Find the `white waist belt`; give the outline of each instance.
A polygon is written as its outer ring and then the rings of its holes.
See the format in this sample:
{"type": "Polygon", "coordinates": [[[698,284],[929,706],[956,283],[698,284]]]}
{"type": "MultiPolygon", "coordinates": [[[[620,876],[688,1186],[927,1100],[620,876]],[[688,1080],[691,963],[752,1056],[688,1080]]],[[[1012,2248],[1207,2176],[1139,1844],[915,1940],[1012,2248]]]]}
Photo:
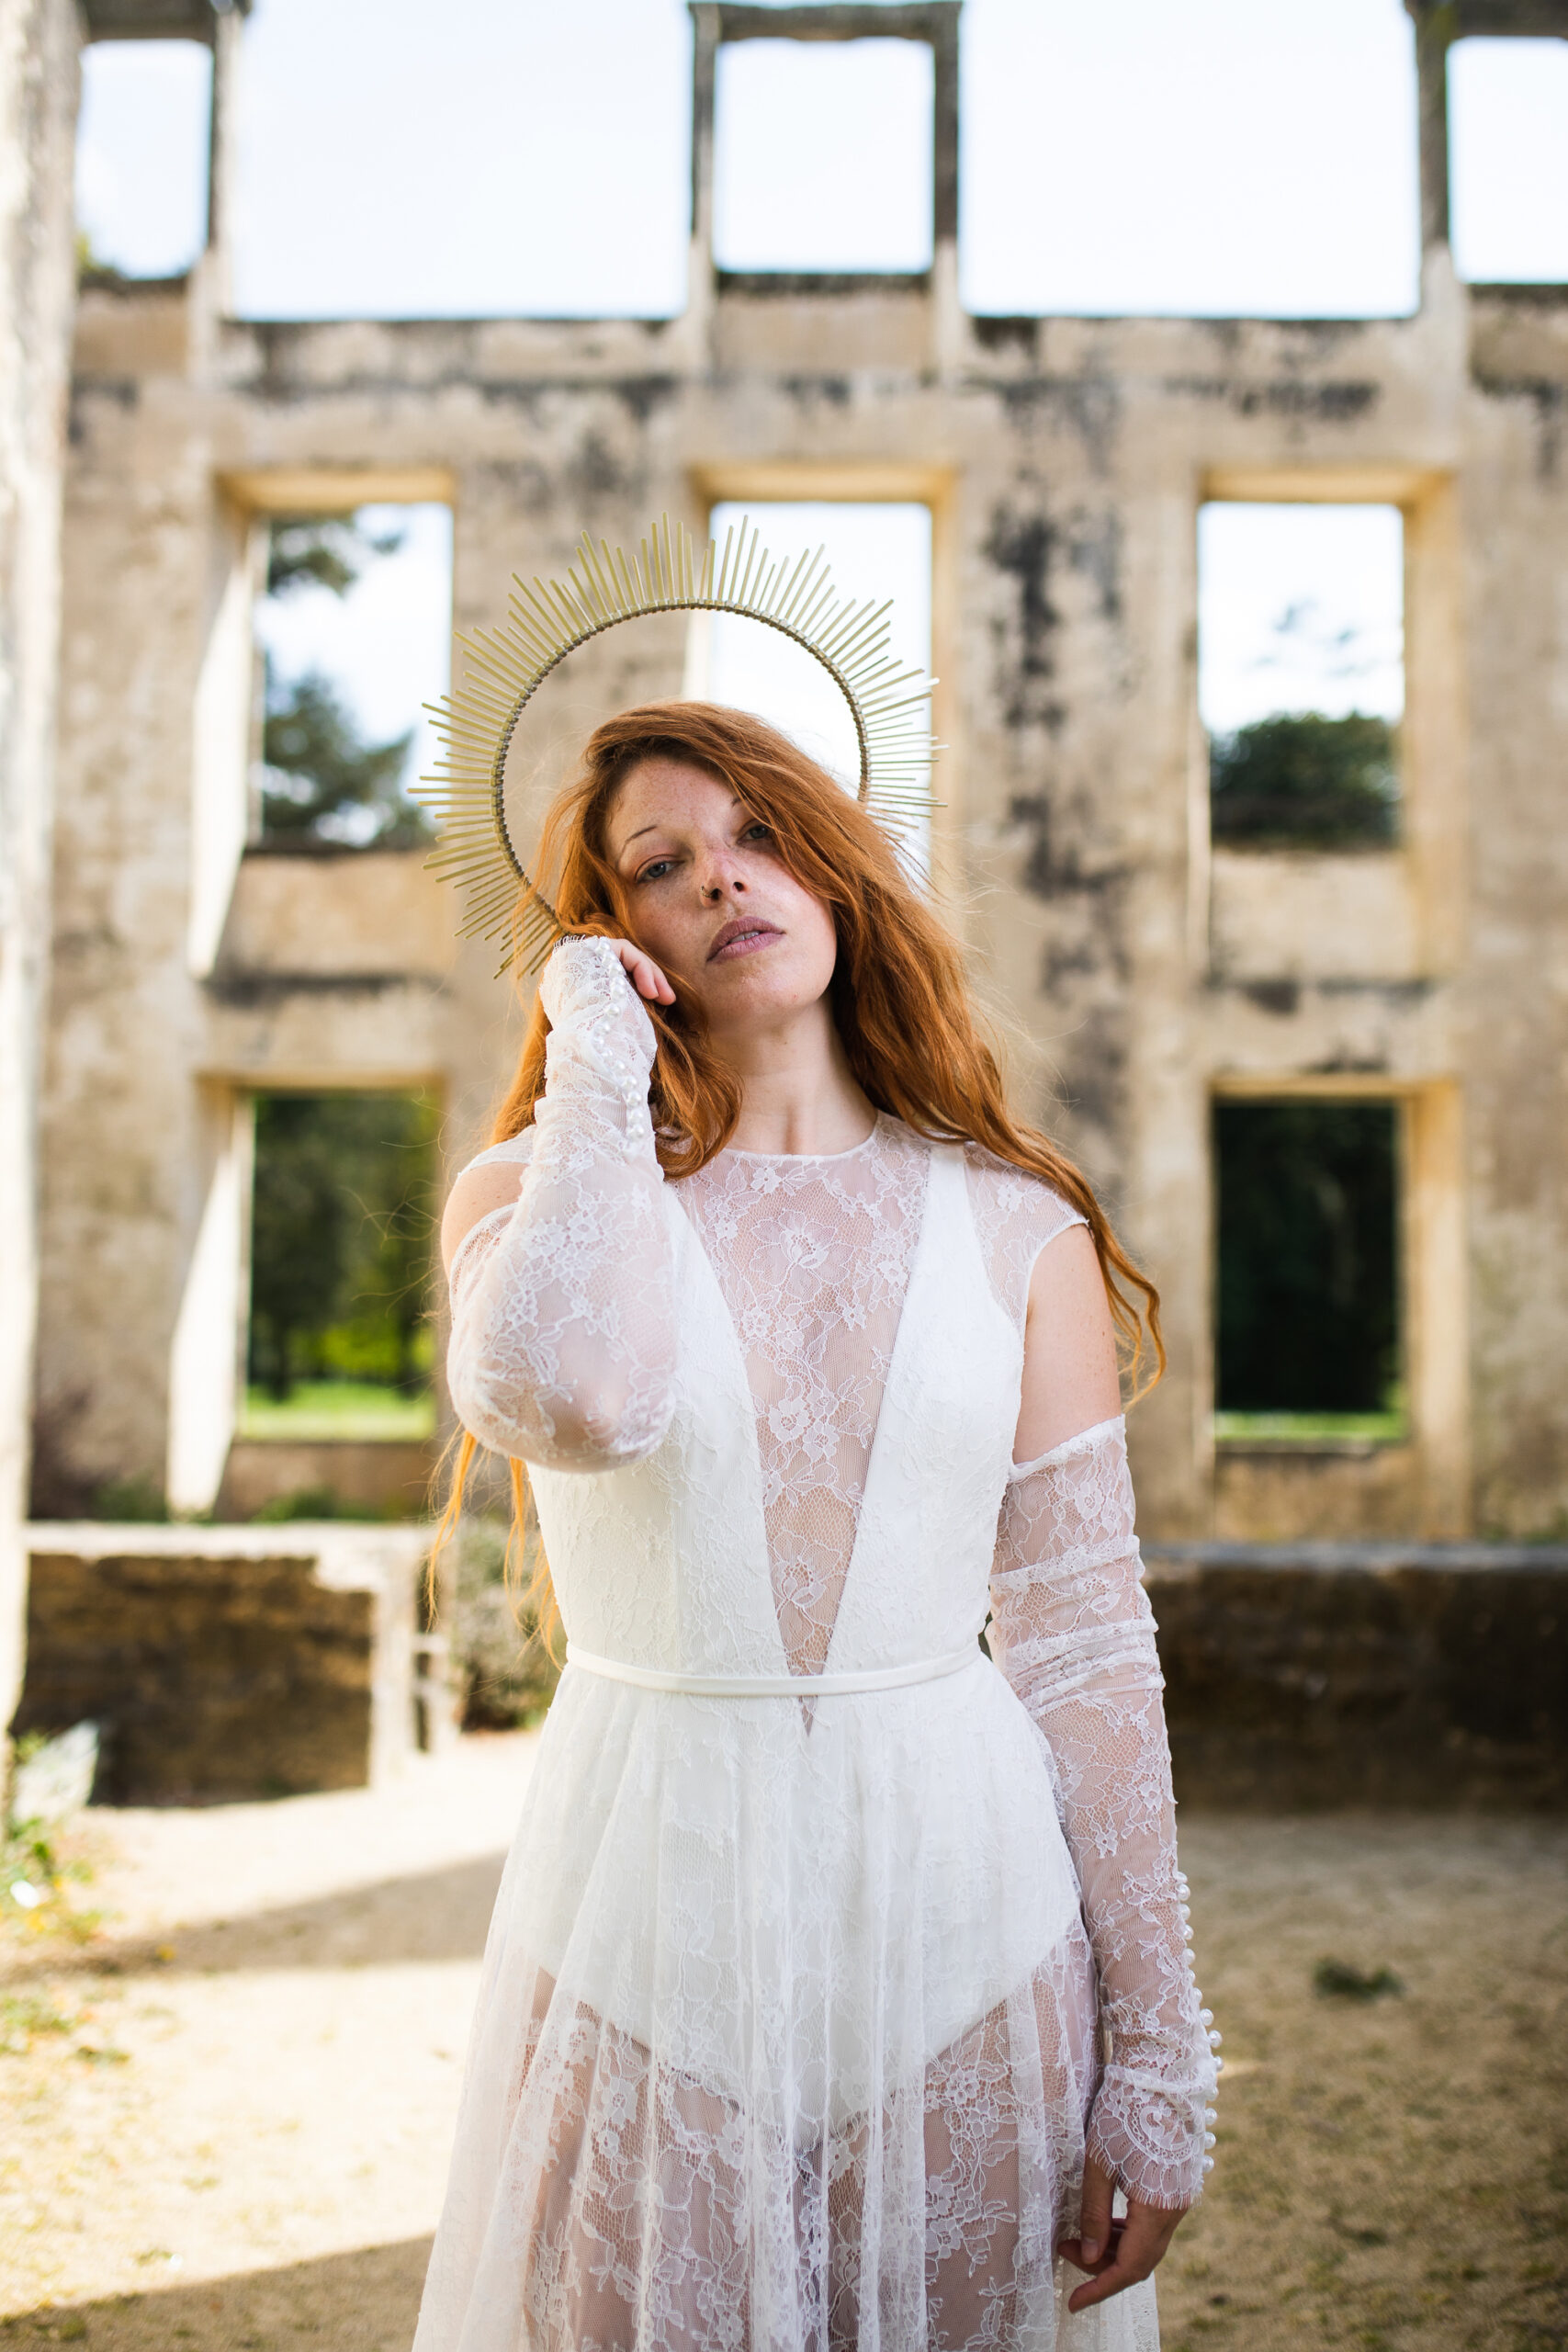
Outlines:
{"type": "Polygon", "coordinates": [[[910,1686],[951,1676],[982,1661],[977,1643],[940,1657],[878,1669],[811,1675],[708,1676],[649,1668],[587,1653],[569,1642],[565,1664],[604,1679],[658,1692],[720,1698],[791,1698],[872,1692],[910,1686]]]}

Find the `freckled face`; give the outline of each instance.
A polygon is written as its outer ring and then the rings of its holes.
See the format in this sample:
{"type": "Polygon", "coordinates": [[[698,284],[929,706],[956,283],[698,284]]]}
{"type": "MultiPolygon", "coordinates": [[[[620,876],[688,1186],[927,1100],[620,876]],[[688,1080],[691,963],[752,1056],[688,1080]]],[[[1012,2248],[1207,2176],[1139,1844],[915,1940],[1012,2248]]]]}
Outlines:
{"type": "Polygon", "coordinates": [[[836,964],[837,942],[830,912],[791,876],[773,850],[771,835],[725,783],[678,758],[658,756],[640,763],[625,777],[610,811],[606,846],[622,881],[637,941],[685,995],[701,1004],[715,1034],[767,1026],[821,1000],[836,964]]]}

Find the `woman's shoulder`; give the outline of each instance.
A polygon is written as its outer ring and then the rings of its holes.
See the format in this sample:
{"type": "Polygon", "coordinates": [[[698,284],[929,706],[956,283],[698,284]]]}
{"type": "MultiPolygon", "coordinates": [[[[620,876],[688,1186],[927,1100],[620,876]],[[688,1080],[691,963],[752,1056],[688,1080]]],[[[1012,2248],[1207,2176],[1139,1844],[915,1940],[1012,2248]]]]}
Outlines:
{"type": "Polygon", "coordinates": [[[530,1127],[485,1148],[466,1163],[454,1182],[460,1182],[474,1172],[487,1168],[527,1164],[532,1157],[536,1131],[530,1127]]]}
{"type": "Polygon", "coordinates": [[[1055,1231],[1069,1224],[1087,1222],[1081,1214],[1044,1176],[1005,1159],[980,1144],[969,1140],[963,1147],[971,1195],[977,1211],[983,1210],[989,1218],[1055,1231]]]}
{"type": "Polygon", "coordinates": [[[1043,1250],[1063,1232],[1088,1220],[1043,1176],[1004,1159],[973,1141],[964,1147],[971,1204],[982,1253],[993,1293],[1021,1332],[1026,1313],[1031,1277],[1043,1250]]]}
{"type": "Polygon", "coordinates": [[[466,1164],[452,1182],[442,1222],[442,1252],[449,1272],[455,1268],[458,1251],[483,1227],[516,1204],[522,1170],[528,1163],[533,1150],[533,1131],[529,1129],[482,1150],[466,1164]]]}

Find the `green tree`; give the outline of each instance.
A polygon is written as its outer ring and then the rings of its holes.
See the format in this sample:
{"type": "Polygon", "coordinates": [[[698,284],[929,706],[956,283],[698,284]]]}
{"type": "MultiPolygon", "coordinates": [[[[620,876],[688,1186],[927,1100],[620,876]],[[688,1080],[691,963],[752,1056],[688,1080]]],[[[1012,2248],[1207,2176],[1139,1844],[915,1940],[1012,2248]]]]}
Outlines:
{"type": "Polygon", "coordinates": [[[282,1401],[301,1377],[337,1376],[382,1381],[416,1393],[425,1383],[420,1348],[425,1324],[434,1202],[437,1108],[431,1097],[357,1093],[258,1096],[253,1218],[250,1378],[282,1401]]]}
{"type": "Polygon", "coordinates": [[[370,821],[355,831],[355,846],[412,847],[431,838],[425,814],[403,795],[400,781],[413,731],[378,745],[364,741],[327,679],[314,672],[281,685],[268,679],[268,706],[264,725],[263,838],[326,841],[349,837],[341,829],[345,819],[363,810],[370,821]]]}
{"type": "Polygon", "coordinates": [[[396,553],[403,544],[403,533],[394,531],[377,537],[365,530],[355,516],[279,518],[271,526],[265,593],[269,596],[285,596],[307,586],[322,587],[340,597],[357,582],[369,560],[396,553]]]}
{"type": "Polygon", "coordinates": [[[1222,1410],[1357,1413],[1383,1409],[1399,1370],[1395,1110],[1389,1102],[1222,1102],[1215,1109],[1218,1249],[1218,1405],[1222,1410]]]}
{"type": "Polygon", "coordinates": [[[1272,717],[1211,741],[1211,811],[1213,840],[1239,846],[1337,850],[1386,846],[1397,839],[1399,807],[1396,731],[1386,719],[1357,714],[1337,719],[1312,713],[1272,717]]]}
{"type": "MultiPolygon", "coordinates": [[[[291,680],[278,680],[268,661],[263,739],[262,824],[263,841],[347,844],[358,847],[409,848],[427,843],[433,837],[428,817],[401,789],[412,730],[379,744],[364,738],[329,680],[316,670],[291,680]]],[[[368,562],[397,551],[402,534],[370,535],[354,516],[281,519],[273,525],[269,540],[266,594],[284,599],[312,587],[341,597],[358,581],[368,562]]]]}

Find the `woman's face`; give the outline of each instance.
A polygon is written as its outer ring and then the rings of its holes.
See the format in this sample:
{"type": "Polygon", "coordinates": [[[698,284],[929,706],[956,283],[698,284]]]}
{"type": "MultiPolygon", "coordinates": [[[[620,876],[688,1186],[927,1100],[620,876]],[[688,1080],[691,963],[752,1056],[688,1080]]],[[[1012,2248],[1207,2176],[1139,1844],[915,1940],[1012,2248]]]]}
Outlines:
{"type": "Polygon", "coordinates": [[[623,780],[609,812],[606,846],[622,883],[636,942],[661,967],[682,994],[702,1006],[714,1037],[772,1026],[823,999],[836,965],[837,941],[830,912],[790,875],[773,850],[770,833],[725,783],[677,757],[656,756],[638,763],[623,780]]]}

